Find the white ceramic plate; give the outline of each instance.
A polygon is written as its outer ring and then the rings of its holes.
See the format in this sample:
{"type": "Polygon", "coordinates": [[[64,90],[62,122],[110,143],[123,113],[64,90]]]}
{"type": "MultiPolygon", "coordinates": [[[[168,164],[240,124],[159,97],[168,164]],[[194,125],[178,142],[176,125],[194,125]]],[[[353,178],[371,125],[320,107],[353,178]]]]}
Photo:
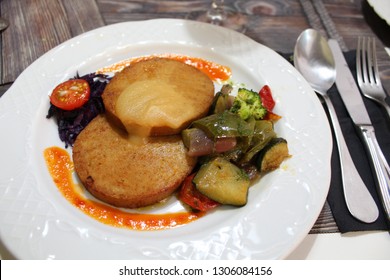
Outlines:
{"type": "Polygon", "coordinates": [[[390,1],[386,0],[367,0],[370,5],[375,11],[379,17],[380,17],[386,21],[389,26],[390,24],[390,1]]]}
{"type": "Polygon", "coordinates": [[[23,259],[274,259],[283,258],[295,248],[308,233],[322,209],[329,188],[330,176],[331,134],[326,116],[320,103],[310,87],[293,67],[274,51],[236,32],[202,23],[179,20],[158,19],[147,21],[122,23],[108,26],[85,33],[62,44],[45,54],[25,70],[0,100],[0,225],[1,242],[18,258],[23,259]],[[48,96],[55,85],[75,75],[77,71],[81,74],[92,72],[99,68],[130,57],[160,53],[174,53],[200,57],[231,67],[234,81],[244,83],[248,88],[258,89],[264,84],[270,85],[277,103],[275,111],[284,117],[276,125],[277,133],[287,139],[292,157],[285,162],[282,168],[266,176],[250,189],[248,205],[241,208],[222,208],[194,222],[178,228],[160,231],[142,232],[111,227],[100,223],[86,215],[70,204],[58,191],[47,171],[43,156],[43,150],[52,145],[65,146],[59,140],[55,123],[45,118],[49,104],[48,96]]]}

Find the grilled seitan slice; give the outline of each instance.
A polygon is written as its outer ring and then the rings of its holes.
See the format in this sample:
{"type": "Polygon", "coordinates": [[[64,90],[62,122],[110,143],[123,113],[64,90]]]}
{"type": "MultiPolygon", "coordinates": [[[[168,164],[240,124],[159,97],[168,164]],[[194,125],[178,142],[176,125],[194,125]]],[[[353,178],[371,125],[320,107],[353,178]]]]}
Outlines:
{"type": "Polygon", "coordinates": [[[134,208],[146,206],[156,203],[172,194],[180,185],[186,176],[190,174],[196,163],[196,159],[186,155],[186,151],[181,139],[180,135],[154,137],[150,137],[146,143],[133,142],[126,133],[111,125],[105,115],[99,115],[79,134],[73,148],[73,159],[76,173],[87,190],[95,197],[105,202],[119,207],[134,208]]]}
{"type": "Polygon", "coordinates": [[[125,68],[114,76],[103,92],[102,97],[108,116],[118,124],[122,125],[129,133],[145,136],[157,136],[178,134],[194,120],[206,115],[212,103],[214,94],[214,84],[208,76],[194,67],[178,61],[166,58],[152,58],[152,59],[135,63],[125,68]]]}

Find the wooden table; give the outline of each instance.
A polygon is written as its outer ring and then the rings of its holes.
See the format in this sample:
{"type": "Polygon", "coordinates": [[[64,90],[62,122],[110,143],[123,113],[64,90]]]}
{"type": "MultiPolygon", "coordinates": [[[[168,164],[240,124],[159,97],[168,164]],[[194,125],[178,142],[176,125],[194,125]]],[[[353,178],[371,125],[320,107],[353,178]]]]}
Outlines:
{"type": "MultiPolygon", "coordinates": [[[[10,26],[1,35],[1,53],[0,84],[12,83],[26,67],[46,52],[61,43],[79,34],[95,28],[110,24],[127,21],[133,21],[157,18],[186,18],[189,12],[200,12],[207,9],[210,1],[203,0],[183,1],[170,1],[148,0],[144,1],[116,0],[60,0],[56,1],[46,0],[1,0],[0,5],[1,16],[10,21],[10,26]]],[[[322,31],[326,35],[338,39],[344,50],[356,49],[357,37],[361,35],[377,37],[365,20],[362,10],[363,0],[267,0],[263,1],[249,0],[225,0],[226,9],[238,10],[242,14],[238,20],[246,25],[245,34],[257,41],[277,51],[284,52],[292,52],[297,37],[302,30],[312,27],[322,31]],[[320,19],[318,10],[326,16],[320,19]]],[[[381,73],[385,87],[390,88],[390,62],[383,48],[383,44],[379,41],[378,46],[381,73]]]]}
{"type": "MultiPolygon", "coordinates": [[[[210,2],[205,0],[181,1],[140,0],[136,1],[125,0],[1,0],[0,5],[1,16],[9,20],[10,26],[1,33],[0,49],[1,53],[0,70],[0,96],[4,93],[21,72],[44,53],[63,42],[79,34],[102,26],[120,22],[143,20],[157,18],[187,18],[190,10],[193,14],[208,9],[210,2]]],[[[225,5],[228,10],[238,10],[241,14],[237,21],[245,24],[244,34],[278,52],[291,53],[298,35],[305,29],[311,27],[321,31],[327,37],[337,39],[344,51],[355,49],[359,35],[376,37],[380,71],[384,87],[390,90],[390,60],[384,49],[385,39],[380,32],[376,34],[370,26],[377,26],[365,18],[367,2],[360,0],[265,0],[261,1],[225,0],[225,5]]],[[[326,204],[322,213],[311,233],[335,231],[335,225],[329,208],[326,204]]]]}

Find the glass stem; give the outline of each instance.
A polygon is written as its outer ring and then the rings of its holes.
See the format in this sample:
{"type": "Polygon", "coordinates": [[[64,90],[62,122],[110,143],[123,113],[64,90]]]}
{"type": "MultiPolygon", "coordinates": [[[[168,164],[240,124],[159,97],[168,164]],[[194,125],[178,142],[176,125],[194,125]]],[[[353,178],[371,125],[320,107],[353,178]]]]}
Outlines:
{"type": "Polygon", "coordinates": [[[210,20],[211,23],[216,24],[221,24],[225,17],[224,2],[224,0],[213,0],[211,6],[211,7],[208,12],[208,16],[210,20]]]}

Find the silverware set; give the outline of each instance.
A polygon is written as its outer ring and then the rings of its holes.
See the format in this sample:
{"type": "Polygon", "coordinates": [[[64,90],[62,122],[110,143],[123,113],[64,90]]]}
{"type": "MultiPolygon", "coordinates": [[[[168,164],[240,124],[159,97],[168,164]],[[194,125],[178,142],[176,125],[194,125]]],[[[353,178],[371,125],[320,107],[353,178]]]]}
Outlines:
{"type": "MultiPolygon", "coordinates": [[[[386,213],[385,217],[390,221],[390,168],[376,138],[375,130],[372,124],[361,95],[337,41],[330,39],[329,44],[336,61],[336,86],[351,118],[359,132],[371,161],[371,166],[376,177],[378,193],[386,213]]],[[[357,78],[360,89],[364,96],[369,96],[379,102],[384,106],[384,100],[386,96],[379,78],[379,73],[376,61],[375,44],[369,39],[359,38],[356,60],[357,70],[357,78]]],[[[361,195],[360,197],[352,199],[359,201],[370,200],[371,197],[361,195]]],[[[376,205],[373,205],[369,208],[363,210],[365,211],[372,211],[374,214],[376,205]]],[[[363,219],[359,219],[364,222],[370,222],[363,219]]],[[[348,198],[346,198],[348,207],[348,198]]]]}
{"type": "MultiPolygon", "coordinates": [[[[378,70],[375,43],[374,39],[359,38],[358,43],[356,57],[358,87],[345,59],[342,51],[337,41],[333,39],[327,40],[316,31],[312,29],[307,29],[298,37],[294,52],[294,65],[303,75],[316,92],[323,90],[326,87],[317,87],[328,81],[331,73],[335,75],[335,83],[345,106],[362,139],[369,157],[373,172],[376,178],[378,193],[385,211],[385,216],[390,223],[390,167],[377,141],[375,131],[365,106],[362,95],[376,101],[385,108],[390,118],[390,109],[385,100],[387,96],[381,83],[378,70]],[[324,82],[318,81],[324,78],[324,82]]],[[[362,181],[350,156],[336,118],[330,115],[335,134],[340,157],[341,172],[344,195],[347,207],[352,216],[365,223],[371,223],[377,220],[379,213],[378,207],[367,188],[362,181]]],[[[326,104],[331,114],[334,107],[329,99],[326,104]]],[[[327,97],[326,92],[321,95],[327,97]]]]}
{"type": "Polygon", "coordinates": [[[379,212],[375,202],[358,172],[352,158],[345,140],[338,120],[336,111],[327,92],[335,82],[337,78],[337,67],[330,47],[326,39],[320,33],[313,29],[307,29],[298,37],[294,52],[294,65],[302,74],[317,93],[322,96],[328,110],[336,141],[339,154],[341,176],[344,196],[348,209],[352,216],[361,221],[368,223],[374,222],[378,218],[379,212]]]}

